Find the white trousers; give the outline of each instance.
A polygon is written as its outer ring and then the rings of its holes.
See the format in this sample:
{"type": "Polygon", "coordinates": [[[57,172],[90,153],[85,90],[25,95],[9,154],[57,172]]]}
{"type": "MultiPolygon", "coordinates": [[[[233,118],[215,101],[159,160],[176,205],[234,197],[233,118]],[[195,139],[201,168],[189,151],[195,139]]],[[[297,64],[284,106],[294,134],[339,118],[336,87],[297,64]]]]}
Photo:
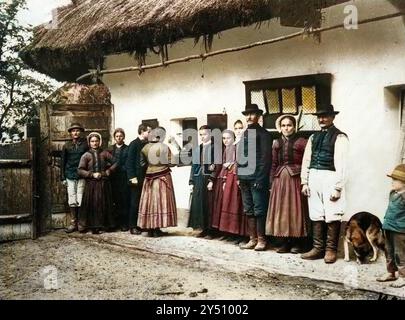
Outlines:
{"type": "Polygon", "coordinates": [[[85,179],[81,179],[77,180],[66,179],[67,183],[68,201],[68,205],[71,207],[80,207],[83,195],[85,183],[85,179]]]}
{"type": "Polygon", "coordinates": [[[345,190],[343,189],[341,193],[341,198],[334,202],[330,200],[331,195],[335,192],[336,176],[336,172],[327,170],[310,169],[308,181],[308,186],[310,190],[310,197],[308,197],[309,211],[310,219],[313,221],[324,221],[328,223],[335,221],[341,221],[344,213],[346,204],[345,195],[345,190]]]}

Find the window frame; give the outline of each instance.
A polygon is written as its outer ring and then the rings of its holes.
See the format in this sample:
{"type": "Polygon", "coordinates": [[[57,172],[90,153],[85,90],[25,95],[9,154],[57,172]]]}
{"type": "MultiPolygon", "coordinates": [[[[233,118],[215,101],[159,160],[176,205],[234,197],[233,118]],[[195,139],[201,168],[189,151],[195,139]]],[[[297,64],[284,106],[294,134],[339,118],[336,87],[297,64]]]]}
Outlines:
{"type": "MultiPolygon", "coordinates": [[[[251,104],[251,91],[270,90],[275,90],[293,88],[300,88],[306,86],[315,86],[316,94],[316,105],[329,104],[331,103],[331,94],[332,74],[328,73],[321,73],[317,74],[313,74],[297,76],[286,77],[266,79],[257,80],[243,81],[245,88],[245,95],[246,105],[251,104]]],[[[316,131],[313,130],[301,130],[299,134],[308,137],[316,131]]],[[[264,98],[265,106],[264,114],[270,114],[269,111],[266,100],[264,98]]],[[[278,132],[274,132],[274,128],[265,127],[276,136],[278,136],[278,132]]],[[[297,105],[298,106],[300,101],[297,96],[299,93],[296,89],[297,105]]],[[[278,114],[279,115],[283,114],[282,110],[283,106],[281,104],[280,109],[281,113],[278,114]]],[[[272,114],[277,115],[277,112],[272,114]]]]}

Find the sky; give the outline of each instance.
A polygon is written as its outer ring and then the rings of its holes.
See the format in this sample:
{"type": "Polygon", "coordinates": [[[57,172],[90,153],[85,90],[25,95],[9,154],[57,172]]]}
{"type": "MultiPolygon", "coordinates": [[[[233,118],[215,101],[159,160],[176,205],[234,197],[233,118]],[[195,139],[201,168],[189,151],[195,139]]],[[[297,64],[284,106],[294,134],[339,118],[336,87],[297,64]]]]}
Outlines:
{"type": "Polygon", "coordinates": [[[52,19],[52,10],[60,6],[63,6],[71,3],[71,0],[26,0],[27,5],[27,9],[19,13],[18,18],[20,22],[25,25],[31,24],[31,25],[35,26],[46,22],[50,22],[52,19]]]}

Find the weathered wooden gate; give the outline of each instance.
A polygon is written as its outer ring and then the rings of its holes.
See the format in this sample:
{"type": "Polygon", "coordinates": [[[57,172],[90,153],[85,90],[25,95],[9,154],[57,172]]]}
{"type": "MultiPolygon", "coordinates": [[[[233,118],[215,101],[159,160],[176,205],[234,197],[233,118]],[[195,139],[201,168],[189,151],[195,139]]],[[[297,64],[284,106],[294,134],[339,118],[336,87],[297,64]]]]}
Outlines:
{"type": "Polygon", "coordinates": [[[103,138],[103,147],[107,146],[110,140],[113,120],[113,106],[110,101],[110,94],[108,88],[103,85],[94,85],[88,86],[76,84],[68,84],[56,91],[53,96],[45,105],[41,106],[40,114],[41,142],[39,162],[40,172],[40,193],[41,231],[48,231],[55,228],[61,228],[66,226],[68,209],[67,204],[67,196],[66,187],[61,183],[60,178],[61,151],[64,143],[71,138],[66,130],[72,122],[78,122],[84,126],[86,130],[83,136],[86,136],[90,131],[95,131],[101,134],[103,138]]]}
{"type": "Polygon", "coordinates": [[[14,240],[32,238],[36,238],[37,234],[37,181],[36,158],[36,138],[30,138],[20,143],[0,146],[0,241],[14,240]]]}

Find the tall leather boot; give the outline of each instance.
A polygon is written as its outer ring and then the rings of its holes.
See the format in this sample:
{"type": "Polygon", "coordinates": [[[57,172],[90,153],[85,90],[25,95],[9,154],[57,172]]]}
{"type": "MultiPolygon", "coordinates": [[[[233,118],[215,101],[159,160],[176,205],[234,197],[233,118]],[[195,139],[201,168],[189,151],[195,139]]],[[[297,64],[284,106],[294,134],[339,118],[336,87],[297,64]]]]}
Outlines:
{"type": "Polygon", "coordinates": [[[256,218],[258,242],[254,249],[256,251],[264,251],[266,250],[267,242],[265,234],[265,223],[266,217],[264,216],[260,216],[256,218]]]}
{"type": "Polygon", "coordinates": [[[70,207],[70,224],[65,230],[66,233],[71,233],[78,230],[78,208],[74,207],[70,207]]]}
{"type": "Polygon", "coordinates": [[[248,243],[244,244],[241,244],[240,247],[242,249],[253,249],[256,247],[257,243],[257,226],[256,217],[252,216],[248,216],[248,230],[250,239],[248,243]]]}
{"type": "Polygon", "coordinates": [[[326,252],[324,259],[325,263],[332,263],[336,262],[337,258],[337,253],[339,238],[340,233],[341,223],[340,221],[333,221],[335,222],[328,223],[327,226],[326,252]]]}
{"type": "Polygon", "coordinates": [[[312,260],[320,259],[324,258],[325,252],[325,243],[324,236],[326,229],[326,223],[323,221],[313,221],[312,223],[313,235],[313,248],[308,252],[301,255],[302,260],[303,259],[312,260]]]}

